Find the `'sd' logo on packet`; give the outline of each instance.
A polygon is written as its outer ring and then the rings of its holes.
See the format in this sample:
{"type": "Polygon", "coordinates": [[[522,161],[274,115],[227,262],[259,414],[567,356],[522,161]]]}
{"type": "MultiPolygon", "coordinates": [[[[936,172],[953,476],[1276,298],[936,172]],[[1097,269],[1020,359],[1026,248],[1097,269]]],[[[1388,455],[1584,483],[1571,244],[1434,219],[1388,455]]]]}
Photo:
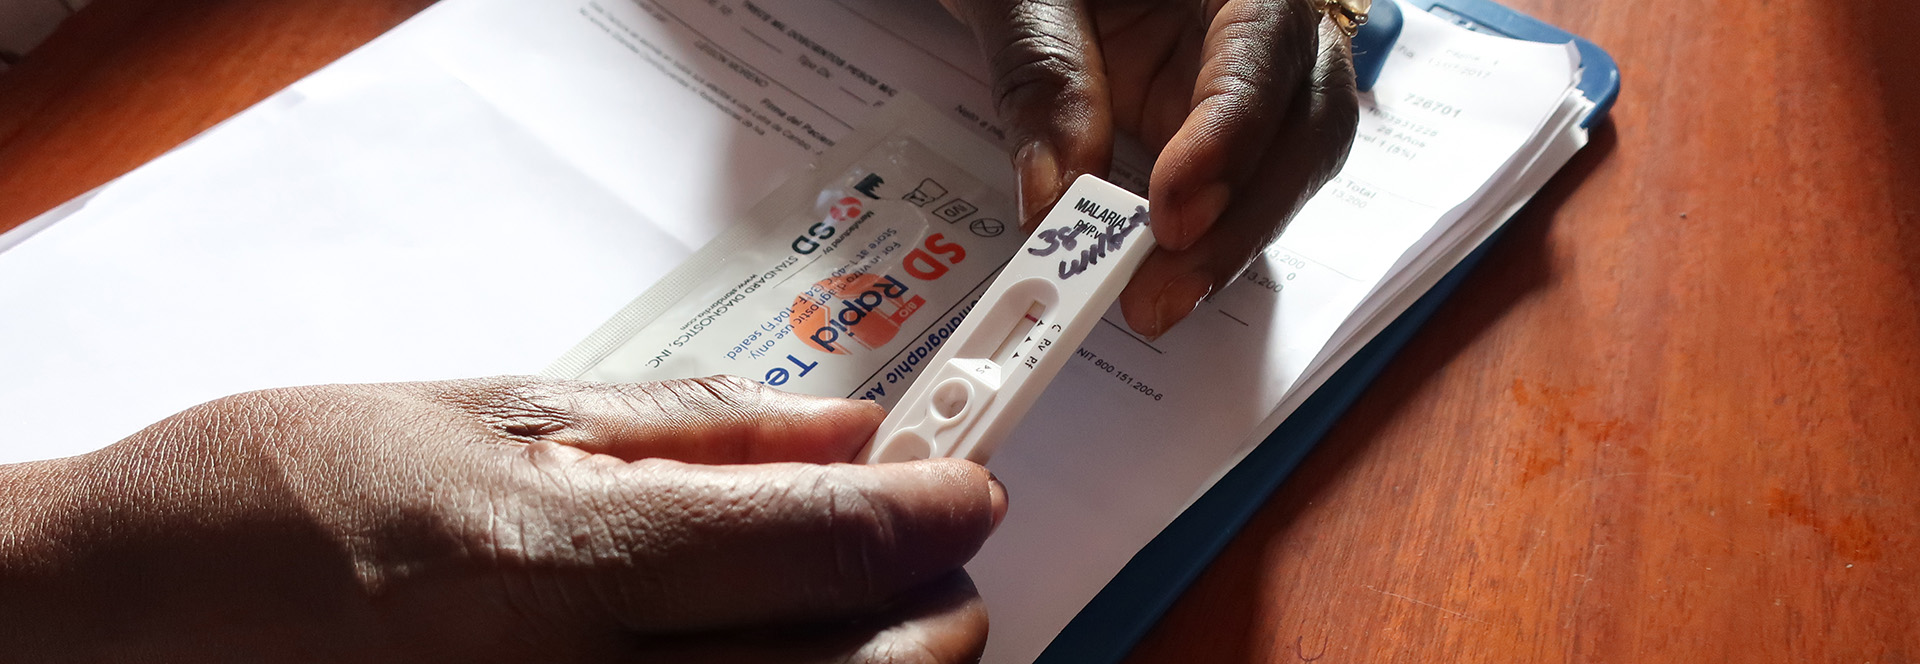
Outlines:
{"type": "Polygon", "coordinates": [[[816,349],[837,354],[850,354],[849,341],[868,349],[880,348],[893,340],[908,319],[926,303],[923,297],[909,294],[908,286],[892,276],[868,274],[851,274],[820,280],[807,292],[796,297],[788,323],[816,349]]]}

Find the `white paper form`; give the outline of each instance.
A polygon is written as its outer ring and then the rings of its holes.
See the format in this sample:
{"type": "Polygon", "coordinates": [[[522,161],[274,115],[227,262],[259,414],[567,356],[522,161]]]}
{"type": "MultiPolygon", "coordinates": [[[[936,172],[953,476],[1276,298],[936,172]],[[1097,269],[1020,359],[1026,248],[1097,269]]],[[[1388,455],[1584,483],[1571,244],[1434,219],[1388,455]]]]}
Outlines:
{"type": "MultiPolygon", "coordinates": [[[[1482,199],[1485,188],[1516,154],[1531,162],[1535,134],[1559,110],[1573,79],[1574,61],[1567,47],[1500,40],[1468,33],[1408,7],[1408,23],[1376,89],[1364,98],[1358,140],[1340,177],[1307,205],[1267,254],[1241,279],[1151,346],[1113,325],[1095,333],[991,464],[1019,505],[971,567],[993,610],[1011,603],[1020,606],[1020,623],[996,622],[986,661],[1022,662],[1040,649],[1127,560],[1308,396],[1293,389],[1310,377],[1315,386],[1340,365],[1322,361],[1312,376],[1305,373],[1325,351],[1342,362],[1377,329],[1348,347],[1331,343],[1335,332],[1365,301],[1391,275],[1406,256],[1419,253],[1443,229],[1482,199]],[[1462,63],[1491,63],[1462,76],[1462,63]]],[[[1436,278],[1461,257],[1424,262],[1436,278]]]]}
{"type": "Polygon", "coordinates": [[[98,190],[84,205],[0,255],[0,421],[63,423],[43,434],[5,441],[4,461],[63,456],[103,446],[184,407],[233,392],[275,385],[416,379],[525,372],[549,360],[564,338],[589,332],[602,315],[590,302],[615,302],[689,252],[453,80],[405,56],[394,40],[383,40],[355,56],[380,67],[340,66],[276,96],[211,133],[98,190]]]}
{"type": "MultiPolygon", "coordinates": [[[[892,89],[910,90],[995,138],[980,59],[933,2],[743,2],[446,0],[385,37],[190,144],[107,186],[82,207],[0,255],[0,421],[60,421],[68,425],[0,450],[0,460],[43,458],[98,448],[182,407],[228,393],[278,385],[537,372],[853,125],[892,89]]],[[[1363,141],[1339,186],[1318,199],[1248,276],[1152,345],[1114,323],[1097,330],[992,465],[1015,495],[1013,513],[971,568],[995,618],[988,662],[1029,661],[1105,582],[1274,422],[1276,407],[1374,285],[1451,210],[1466,203],[1542,121],[1521,115],[1478,126],[1463,118],[1495,118],[1514,100],[1541,100],[1544,115],[1565,91],[1497,66],[1486,75],[1504,97],[1477,95],[1451,103],[1464,110],[1404,165],[1371,173],[1365,151],[1394,143],[1363,141]]],[[[1458,60],[1424,60],[1398,51],[1372,101],[1385,112],[1413,117],[1410,94],[1444,100],[1447,85],[1430,70],[1458,60]]],[[[1411,20],[1402,44],[1453,44],[1435,25],[1411,20]]],[[[1382,114],[1363,116],[1362,136],[1383,134],[1382,114]]]]}

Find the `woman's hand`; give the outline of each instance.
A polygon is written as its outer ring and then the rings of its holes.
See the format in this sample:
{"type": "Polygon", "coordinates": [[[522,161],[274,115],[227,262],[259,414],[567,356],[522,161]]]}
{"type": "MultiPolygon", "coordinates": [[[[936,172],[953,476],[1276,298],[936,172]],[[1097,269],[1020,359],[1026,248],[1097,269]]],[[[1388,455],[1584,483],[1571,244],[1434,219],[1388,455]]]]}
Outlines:
{"type": "Polygon", "coordinates": [[[961,569],[1006,510],[1005,491],[979,466],[951,459],[879,466],[821,465],[851,459],[884,416],[872,403],[786,395],[740,379],[714,379],[620,386],[525,379],[299,388],[237,395],[188,410],[91,456],[0,468],[0,652],[23,661],[386,661],[959,662],[976,658],[986,639],[986,612],[961,569]]]}
{"type": "Polygon", "coordinates": [[[948,9],[973,29],[990,60],[998,112],[1014,133],[1023,219],[1029,231],[1079,174],[1105,175],[1110,163],[1115,130],[1131,133],[1157,153],[1149,191],[1157,248],[1120,297],[1128,324],[1145,335],[1157,336],[1192,312],[1199,301],[1235,279],[1343,162],[1355,130],[1357,106],[1348,38],[1308,0],[942,0],[948,9]]]}

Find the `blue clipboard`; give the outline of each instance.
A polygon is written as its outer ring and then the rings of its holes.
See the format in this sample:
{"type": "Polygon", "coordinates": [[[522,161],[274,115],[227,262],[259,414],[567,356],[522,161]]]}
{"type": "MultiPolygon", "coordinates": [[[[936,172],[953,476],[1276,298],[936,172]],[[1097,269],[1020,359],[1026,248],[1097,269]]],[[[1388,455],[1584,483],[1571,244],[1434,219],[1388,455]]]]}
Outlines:
{"type": "MultiPolygon", "coordinates": [[[[1056,636],[1035,664],[1096,663],[1119,662],[1237,534],[1295,468],[1503,236],[1504,228],[1474,250],[1341,368],[1244,459],[1139,552],[1103,590],[1056,636]]],[[[1590,128],[1605,118],[1620,90],[1619,70],[1611,56],[1591,42],[1489,0],[1409,0],[1411,4],[1464,27],[1484,33],[1548,43],[1574,43],[1583,60],[1579,88],[1597,106],[1581,125],[1590,128]]],[[[1376,0],[1370,22],[1355,39],[1356,74],[1363,89],[1369,89],[1400,30],[1401,16],[1393,1],[1376,0]]]]}

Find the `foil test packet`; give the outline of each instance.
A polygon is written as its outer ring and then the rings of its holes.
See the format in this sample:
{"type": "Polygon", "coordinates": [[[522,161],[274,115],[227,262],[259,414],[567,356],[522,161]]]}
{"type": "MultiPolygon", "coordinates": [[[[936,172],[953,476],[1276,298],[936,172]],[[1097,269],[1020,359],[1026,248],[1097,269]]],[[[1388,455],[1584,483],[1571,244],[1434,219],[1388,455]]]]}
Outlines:
{"type": "Polygon", "coordinates": [[[796,175],[753,208],[744,222],[709,243],[553,365],[547,375],[611,382],[632,382],[726,374],[746,377],[789,392],[870,399],[891,407],[969,312],[997,272],[1024,242],[1012,197],[1005,192],[1012,176],[999,147],[904,94],[888,104],[874,123],[842,141],[813,169],[796,175]]]}

